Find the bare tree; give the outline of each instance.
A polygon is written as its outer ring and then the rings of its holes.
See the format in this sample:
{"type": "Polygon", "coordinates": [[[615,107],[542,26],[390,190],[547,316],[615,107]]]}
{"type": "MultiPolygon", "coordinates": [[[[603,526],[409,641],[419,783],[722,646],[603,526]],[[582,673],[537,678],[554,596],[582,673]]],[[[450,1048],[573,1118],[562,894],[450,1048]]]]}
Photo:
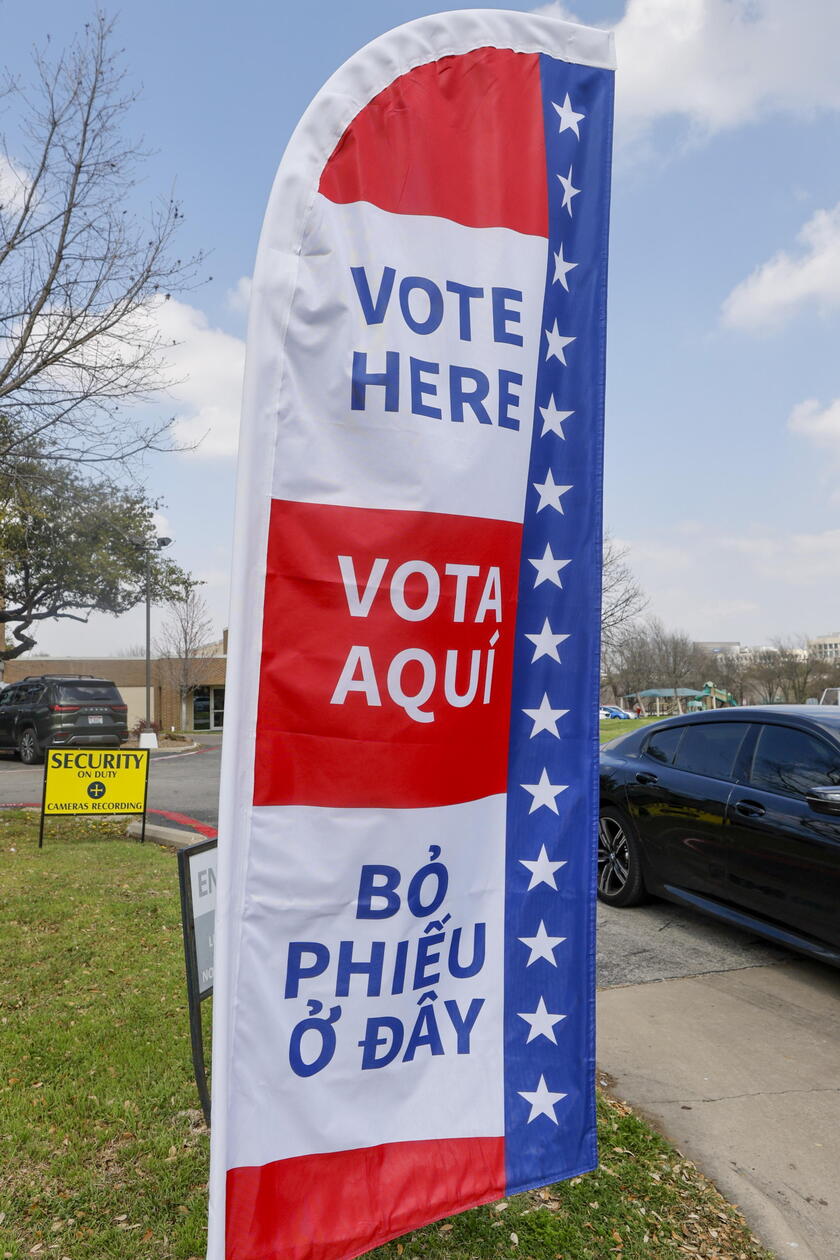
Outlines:
{"type": "Polygon", "coordinates": [[[602,567],[602,603],[601,624],[602,646],[606,653],[621,640],[630,626],[645,608],[647,600],[626,562],[627,549],[618,545],[608,531],[604,533],[602,567]]]}
{"type": "Polygon", "coordinates": [[[721,652],[708,653],[706,674],[716,687],[731,694],[738,705],[746,704],[749,688],[749,666],[744,656],[738,652],[721,652]]]}
{"type": "MultiPolygon", "coordinates": [[[[630,696],[638,697],[643,690],[657,685],[658,667],[655,646],[647,627],[631,624],[618,631],[605,646],[602,664],[602,677],[604,685],[611,691],[615,702],[621,704],[630,696]]],[[[643,701],[639,698],[638,702],[643,709],[643,701]]]]}
{"type": "Polygon", "coordinates": [[[755,654],[749,665],[748,679],[754,688],[759,702],[770,704],[782,702],[784,698],[783,666],[777,650],[770,648],[765,651],[755,654]]]}
{"type": "Polygon", "coordinates": [[[195,688],[207,684],[211,679],[213,667],[211,655],[208,650],[213,629],[208,609],[197,589],[197,583],[192,583],[183,597],[169,600],[165,605],[167,616],[155,646],[161,680],[177,690],[181,701],[181,722],[184,726],[185,706],[190,694],[195,688]]]}
{"type": "Polygon", "coordinates": [[[673,693],[676,712],[682,713],[682,704],[678,689],[690,686],[693,682],[695,688],[706,661],[702,659],[692,638],[683,631],[667,631],[661,622],[653,620],[649,623],[649,629],[654,646],[658,674],[661,680],[673,693]]]}
{"type": "Polygon", "coordinates": [[[788,702],[802,704],[810,697],[819,696],[822,690],[821,681],[825,671],[824,664],[809,647],[807,639],[803,637],[798,640],[784,639],[780,638],[773,641],[778,652],[779,674],[784,697],[788,702]]]}
{"type": "Polygon", "coordinates": [[[128,403],[146,399],[169,383],[154,307],[193,282],[200,257],[184,261],[173,255],[174,236],[184,215],[172,198],[151,209],[146,221],[137,221],[128,209],[146,153],[123,136],[123,123],[135,97],[126,87],[118,55],[112,50],[113,24],[100,13],[57,61],[36,54],[36,85],[30,92],[11,80],[1,92],[21,139],[12,153],[5,132],[0,137],[0,168],[5,172],[0,217],[0,414],[7,420],[0,435],[0,471],[13,456],[119,465],[146,450],[168,448],[170,423],[142,422],[122,412],[128,403]]]}
{"type": "Polygon", "coordinates": [[[116,656],[121,659],[130,659],[145,658],[146,652],[146,648],[144,643],[136,643],[120,649],[116,652],[116,656]]]}

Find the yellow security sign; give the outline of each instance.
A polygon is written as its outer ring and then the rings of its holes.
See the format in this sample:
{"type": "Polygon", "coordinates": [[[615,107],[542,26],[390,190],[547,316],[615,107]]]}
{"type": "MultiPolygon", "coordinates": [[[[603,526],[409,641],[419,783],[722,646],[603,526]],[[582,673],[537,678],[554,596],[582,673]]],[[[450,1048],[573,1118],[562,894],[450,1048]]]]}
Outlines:
{"type": "Polygon", "coordinates": [[[44,784],[43,815],[145,814],[149,758],[149,750],[52,749],[47,752],[44,784]]]}

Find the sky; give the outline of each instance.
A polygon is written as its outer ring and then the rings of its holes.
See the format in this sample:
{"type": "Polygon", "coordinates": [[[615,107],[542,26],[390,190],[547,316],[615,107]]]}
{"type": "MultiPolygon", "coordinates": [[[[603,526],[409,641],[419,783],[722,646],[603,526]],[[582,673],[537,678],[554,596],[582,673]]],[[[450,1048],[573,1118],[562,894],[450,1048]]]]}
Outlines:
{"type": "MultiPolygon", "coordinates": [[[[648,611],[699,640],[734,640],[752,644],[832,633],[840,628],[840,82],[836,69],[840,6],[831,0],[580,0],[536,6],[509,2],[486,7],[537,11],[615,29],[618,62],[610,256],[606,425],[605,520],[650,601],[648,611]]],[[[164,499],[159,531],[173,538],[171,556],[204,582],[203,592],[217,632],[226,624],[240,389],[245,350],[248,285],[266,201],[283,148],[309,101],[333,71],[368,40],[403,22],[441,8],[402,0],[324,0],[306,5],[258,0],[124,0],[120,8],[104,0],[103,11],[115,16],[129,82],[141,92],[128,124],[151,151],[135,209],[174,189],[185,213],[179,251],[207,251],[206,284],[168,303],[161,317],[179,386],[158,406],[175,417],[175,435],[192,451],[148,458],[142,474],[150,495],[164,499]]],[[[62,47],[94,11],[82,0],[41,0],[27,6],[0,0],[3,41],[0,62],[26,80],[32,46],[62,47]]],[[[54,655],[111,655],[143,642],[143,610],[119,618],[93,617],[88,626],[50,622],[40,632],[37,651],[54,655]]]]}

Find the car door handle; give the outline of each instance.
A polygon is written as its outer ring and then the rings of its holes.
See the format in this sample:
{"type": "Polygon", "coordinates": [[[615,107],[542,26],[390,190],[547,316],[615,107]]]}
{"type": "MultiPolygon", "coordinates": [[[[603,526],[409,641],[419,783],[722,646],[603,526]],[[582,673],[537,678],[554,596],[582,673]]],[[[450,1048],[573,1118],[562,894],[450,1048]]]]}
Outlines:
{"type": "Polygon", "coordinates": [[[748,817],[760,817],[765,815],[766,811],[764,806],[757,802],[748,800],[743,800],[736,803],[735,809],[741,816],[748,817]]]}
{"type": "Polygon", "coordinates": [[[649,772],[637,772],[635,776],[636,780],[639,784],[646,785],[654,784],[658,782],[658,777],[656,774],[649,772]]]}

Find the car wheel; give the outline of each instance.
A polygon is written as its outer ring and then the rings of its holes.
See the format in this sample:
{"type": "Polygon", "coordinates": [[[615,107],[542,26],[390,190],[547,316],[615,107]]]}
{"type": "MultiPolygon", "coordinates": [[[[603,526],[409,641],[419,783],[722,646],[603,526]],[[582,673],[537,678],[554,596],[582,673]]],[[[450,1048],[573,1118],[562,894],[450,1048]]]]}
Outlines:
{"type": "Polygon", "coordinates": [[[31,728],[27,728],[21,734],[18,746],[21,761],[27,765],[34,765],[39,763],[44,759],[36,737],[35,731],[31,728]]]}
{"type": "Polygon", "coordinates": [[[638,842],[632,832],[630,823],[625,814],[615,807],[604,805],[600,811],[598,839],[598,896],[601,901],[611,906],[624,907],[638,904],[644,900],[646,895],[638,842]]]}

